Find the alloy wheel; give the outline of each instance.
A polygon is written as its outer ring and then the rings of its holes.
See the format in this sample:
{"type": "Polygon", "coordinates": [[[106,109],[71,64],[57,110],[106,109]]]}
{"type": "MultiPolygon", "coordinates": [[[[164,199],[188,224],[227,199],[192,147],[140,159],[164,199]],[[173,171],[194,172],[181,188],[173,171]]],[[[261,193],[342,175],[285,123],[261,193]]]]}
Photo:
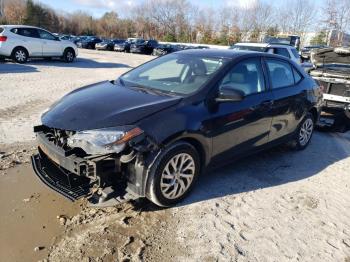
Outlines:
{"type": "Polygon", "coordinates": [[[181,153],[174,156],[168,161],[163,170],[161,177],[161,191],[164,197],[170,199],[174,199],[178,198],[184,194],[188,190],[192,183],[195,173],[195,164],[194,160],[191,155],[185,153],[181,153]]]}
{"type": "Polygon", "coordinates": [[[73,53],[70,51],[68,51],[66,55],[67,61],[69,61],[69,62],[73,61],[74,57],[73,53]]]}
{"type": "Polygon", "coordinates": [[[305,146],[309,141],[311,137],[313,132],[314,124],[312,120],[313,119],[308,118],[302,125],[299,134],[299,141],[301,146],[305,146]]]}
{"type": "Polygon", "coordinates": [[[15,53],[15,57],[17,61],[22,62],[24,62],[26,59],[26,53],[22,50],[17,50],[15,53]]]}

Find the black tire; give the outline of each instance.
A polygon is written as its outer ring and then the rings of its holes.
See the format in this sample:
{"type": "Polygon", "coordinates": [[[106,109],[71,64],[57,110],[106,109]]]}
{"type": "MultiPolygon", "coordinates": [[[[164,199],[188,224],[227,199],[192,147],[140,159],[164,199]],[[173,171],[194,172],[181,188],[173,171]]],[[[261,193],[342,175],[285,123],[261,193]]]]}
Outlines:
{"type": "Polygon", "coordinates": [[[296,131],[294,138],[291,144],[292,148],[296,150],[303,150],[309,145],[310,141],[311,141],[315,126],[315,121],[313,116],[309,111],[301,123],[296,131]]]}
{"type": "Polygon", "coordinates": [[[21,47],[18,47],[14,49],[12,53],[12,59],[17,63],[23,64],[27,62],[28,58],[28,53],[26,49],[21,47]]]}
{"type": "Polygon", "coordinates": [[[72,48],[69,48],[65,49],[65,50],[63,54],[63,59],[66,63],[70,63],[74,61],[75,55],[75,53],[73,49],[72,48]]]}
{"type": "Polygon", "coordinates": [[[167,147],[157,158],[150,170],[146,190],[146,197],[155,204],[162,207],[172,206],[184,199],[192,189],[200,173],[200,159],[197,151],[191,144],[181,141],[167,147]],[[180,163],[181,169],[184,167],[191,166],[190,169],[194,166],[194,170],[190,172],[192,174],[186,174],[188,169],[180,171],[184,173],[182,178],[179,170],[177,171],[172,168],[170,161],[179,156],[176,163],[180,163]],[[164,178],[163,175],[167,166],[169,167],[167,171],[172,172],[172,179],[164,178]],[[164,193],[167,189],[169,193],[175,191],[175,194],[179,193],[180,195],[168,198],[164,193]],[[161,189],[161,183],[168,180],[168,184],[175,183],[168,187],[161,189]],[[185,161],[181,162],[181,156],[187,157],[187,162],[185,161]],[[191,176],[191,180],[187,180],[186,176],[191,176]],[[182,185],[187,187],[182,192],[182,185]]]}

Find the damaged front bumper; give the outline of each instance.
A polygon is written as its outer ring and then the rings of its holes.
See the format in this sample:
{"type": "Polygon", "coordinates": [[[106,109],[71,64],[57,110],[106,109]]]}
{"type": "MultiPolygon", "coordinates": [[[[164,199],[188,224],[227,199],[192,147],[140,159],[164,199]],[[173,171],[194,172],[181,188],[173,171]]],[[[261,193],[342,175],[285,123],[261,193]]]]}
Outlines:
{"type": "Polygon", "coordinates": [[[145,145],[147,138],[138,145],[130,146],[127,153],[112,154],[95,156],[82,156],[77,152],[70,150],[65,150],[48,139],[48,135],[41,131],[37,131],[38,153],[32,157],[32,163],[35,173],[42,182],[55,191],[72,201],[85,197],[89,201],[90,205],[99,207],[112,206],[125,201],[138,198],[145,196],[146,184],[149,164],[153,154],[151,149],[145,145]]]}

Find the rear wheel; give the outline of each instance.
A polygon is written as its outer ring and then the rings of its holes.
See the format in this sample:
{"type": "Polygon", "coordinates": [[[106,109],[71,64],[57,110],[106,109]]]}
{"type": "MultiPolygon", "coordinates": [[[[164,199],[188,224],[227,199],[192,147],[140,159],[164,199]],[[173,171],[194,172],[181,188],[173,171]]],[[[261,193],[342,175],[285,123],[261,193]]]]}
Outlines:
{"type": "Polygon", "coordinates": [[[19,47],[15,49],[12,54],[12,58],[16,63],[20,63],[21,64],[26,63],[28,59],[28,54],[27,50],[21,47],[19,47]]]}
{"type": "Polygon", "coordinates": [[[75,57],[75,53],[73,49],[69,48],[67,48],[64,52],[63,57],[64,61],[68,63],[73,62],[73,61],[75,57]]]}
{"type": "Polygon", "coordinates": [[[309,112],[304,119],[300,125],[295,135],[292,145],[296,150],[302,150],[306,148],[309,144],[311,140],[313,133],[315,125],[315,121],[312,114],[309,112]]]}
{"type": "Polygon", "coordinates": [[[198,153],[194,147],[190,144],[185,142],[177,142],[163,151],[163,152],[158,158],[150,170],[147,187],[147,198],[157,205],[160,206],[171,206],[181,201],[191,190],[200,172],[200,161],[198,153]]]}

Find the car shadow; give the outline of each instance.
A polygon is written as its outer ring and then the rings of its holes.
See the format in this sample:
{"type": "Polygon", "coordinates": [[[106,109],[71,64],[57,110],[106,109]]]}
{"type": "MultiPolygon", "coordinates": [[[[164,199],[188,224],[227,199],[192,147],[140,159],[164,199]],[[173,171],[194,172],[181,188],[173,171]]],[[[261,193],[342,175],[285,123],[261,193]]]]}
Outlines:
{"type": "Polygon", "coordinates": [[[53,59],[49,61],[41,59],[34,59],[27,63],[33,65],[50,66],[54,67],[75,68],[130,68],[130,66],[126,64],[117,63],[105,62],[101,62],[94,60],[85,58],[81,58],[77,57],[72,63],[66,63],[63,61],[59,59],[53,59]]]}
{"type": "MultiPolygon", "coordinates": [[[[345,148],[342,142],[331,136],[332,134],[316,132],[315,133],[309,147],[302,151],[295,151],[286,146],[279,146],[269,150],[239,160],[203,174],[199,178],[195,187],[191,194],[175,207],[184,206],[212,199],[235,195],[242,193],[281,185],[306,179],[319,174],[323,170],[329,166],[350,156],[350,150],[345,148]]],[[[149,202],[148,204],[143,203],[143,208],[139,203],[135,207],[136,209],[140,208],[145,211],[152,211],[160,209],[149,202]]],[[[345,139],[350,141],[350,136],[344,136],[345,139]]]]}
{"type": "Polygon", "coordinates": [[[6,63],[8,62],[4,63],[0,63],[0,74],[9,73],[28,73],[39,72],[39,70],[35,67],[30,65],[24,64],[26,65],[20,64],[15,64],[10,62],[6,63]]]}

